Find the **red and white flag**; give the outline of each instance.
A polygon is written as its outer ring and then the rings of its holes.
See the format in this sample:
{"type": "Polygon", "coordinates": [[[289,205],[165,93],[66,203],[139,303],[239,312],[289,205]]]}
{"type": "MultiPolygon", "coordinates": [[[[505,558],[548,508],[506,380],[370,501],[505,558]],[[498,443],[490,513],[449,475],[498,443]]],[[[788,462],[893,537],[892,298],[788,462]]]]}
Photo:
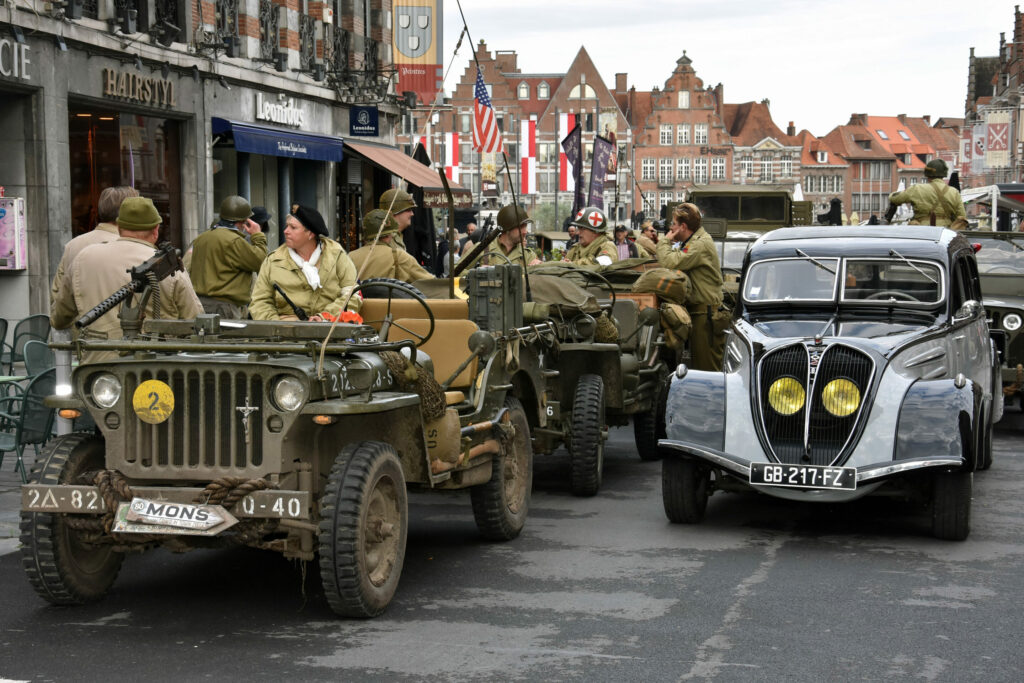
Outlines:
{"type": "Polygon", "coordinates": [[[445,133],[445,158],[444,165],[446,176],[454,182],[459,183],[459,134],[454,132],[449,133],[445,133]]]}
{"type": "MultiPolygon", "coordinates": [[[[558,159],[559,167],[559,191],[572,191],[575,189],[574,172],[563,148],[559,145],[559,155],[558,159]]],[[[558,139],[562,141],[576,125],[576,114],[559,114],[559,122],[558,139]]]]}
{"type": "Polygon", "coordinates": [[[498,127],[494,111],[481,73],[478,67],[474,93],[473,149],[480,152],[502,152],[502,137],[498,127]]]}
{"type": "Polygon", "coordinates": [[[531,115],[530,119],[521,122],[520,148],[521,152],[521,165],[520,169],[521,183],[520,193],[524,195],[537,194],[536,177],[537,152],[536,145],[536,115],[531,115]]]}

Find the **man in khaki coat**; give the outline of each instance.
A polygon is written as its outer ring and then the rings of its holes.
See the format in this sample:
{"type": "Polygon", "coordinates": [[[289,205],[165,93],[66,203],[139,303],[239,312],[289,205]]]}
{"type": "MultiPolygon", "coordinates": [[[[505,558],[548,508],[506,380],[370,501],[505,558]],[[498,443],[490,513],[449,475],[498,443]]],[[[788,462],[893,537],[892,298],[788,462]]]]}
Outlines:
{"type": "MultiPolygon", "coordinates": [[[[79,253],[63,276],[52,304],[51,323],[55,329],[64,329],[130,281],[129,270],[153,257],[158,238],[161,218],[150,198],[132,197],[122,201],[117,219],[119,239],[89,246],[79,253]]],[[[186,272],[178,272],[159,282],[160,310],[146,310],[148,317],[172,319],[190,319],[204,312],[186,272]]],[[[88,339],[120,339],[122,335],[117,308],[109,311],[81,332],[82,337],[88,339]]],[[[117,358],[117,352],[85,352],[81,362],[92,363],[117,358]]],[[[151,309],[155,298],[150,298],[151,309]]]]}
{"type": "Polygon", "coordinates": [[[607,222],[604,212],[596,207],[585,207],[571,224],[579,228],[579,243],[571,248],[563,260],[580,266],[609,265],[618,260],[618,251],[614,243],[607,235],[607,222]]]}
{"type": "Polygon", "coordinates": [[[115,223],[122,201],[129,197],[137,197],[138,193],[134,188],[126,186],[107,187],[101,192],[97,206],[99,223],[93,230],[73,238],[66,244],[54,278],[51,285],[50,302],[50,315],[53,316],[59,287],[65,273],[79,253],[85,248],[91,245],[117,240],[119,236],[117,227],[115,223]]]}
{"type": "Polygon", "coordinates": [[[702,218],[699,208],[691,203],[680,203],[674,209],[671,224],[664,239],[659,240],[656,249],[657,258],[661,266],[685,272],[690,281],[690,292],[687,299],[686,308],[692,318],[692,330],[690,335],[691,369],[720,371],[725,340],[724,333],[715,333],[712,318],[721,304],[723,280],[718,255],[712,237],[702,228],[702,218]]]}
{"type": "Polygon", "coordinates": [[[424,269],[410,254],[393,243],[393,239],[399,229],[397,221],[384,210],[376,209],[366,214],[363,220],[363,236],[364,246],[349,253],[360,281],[364,281],[371,278],[391,278],[410,283],[420,280],[433,279],[433,275],[424,269]]]}
{"type": "MultiPolygon", "coordinates": [[[[500,233],[490,244],[485,252],[476,258],[467,268],[483,265],[502,265],[510,262],[521,267],[525,273],[526,266],[540,264],[541,261],[533,250],[525,247],[525,242],[529,227],[533,221],[522,207],[515,205],[507,205],[498,210],[497,221],[500,233]]],[[[467,250],[466,255],[476,245],[469,242],[472,246],[467,250]]]]}
{"type": "Polygon", "coordinates": [[[417,206],[411,194],[401,189],[391,189],[384,192],[380,197],[378,208],[390,213],[397,223],[398,227],[393,239],[395,245],[405,251],[405,246],[402,234],[411,224],[414,216],[414,210],[417,206]]]}
{"type": "Polygon", "coordinates": [[[188,269],[196,291],[206,312],[219,314],[223,318],[244,319],[250,299],[254,275],[258,272],[267,255],[267,239],[257,223],[251,219],[253,213],[249,202],[241,196],[229,196],[222,201],[219,212],[219,221],[195,240],[192,247],[192,257],[188,269]]]}
{"type": "Polygon", "coordinates": [[[929,180],[927,184],[914,184],[902,192],[894,192],[889,197],[890,204],[896,205],[911,203],[915,215],[909,220],[909,225],[927,225],[950,226],[958,219],[967,219],[961,195],[955,188],[948,185],[945,180],[948,170],[946,163],[940,159],[933,159],[926,164],[925,175],[929,180]]]}

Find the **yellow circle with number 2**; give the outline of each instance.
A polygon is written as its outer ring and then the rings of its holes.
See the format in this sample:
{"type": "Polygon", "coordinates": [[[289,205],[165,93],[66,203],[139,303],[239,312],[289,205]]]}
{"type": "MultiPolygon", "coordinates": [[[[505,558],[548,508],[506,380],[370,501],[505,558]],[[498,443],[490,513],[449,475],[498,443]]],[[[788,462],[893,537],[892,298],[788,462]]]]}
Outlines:
{"type": "Polygon", "coordinates": [[[174,409],[174,397],[171,388],[164,382],[157,380],[146,380],[138,386],[133,395],[133,407],[140,420],[150,424],[160,424],[169,418],[174,409]]]}

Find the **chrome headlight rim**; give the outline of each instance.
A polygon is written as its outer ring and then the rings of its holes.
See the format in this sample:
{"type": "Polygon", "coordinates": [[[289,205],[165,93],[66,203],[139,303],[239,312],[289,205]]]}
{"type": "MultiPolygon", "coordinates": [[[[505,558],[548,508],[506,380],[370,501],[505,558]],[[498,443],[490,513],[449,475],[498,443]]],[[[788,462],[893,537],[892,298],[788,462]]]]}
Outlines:
{"type": "Polygon", "coordinates": [[[281,412],[294,412],[305,404],[307,397],[307,390],[305,385],[299,378],[292,375],[280,375],[272,381],[271,398],[275,408],[281,412]]]}
{"type": "Polygon", "coordinates": [[[90,398],[95,405],[102,409],[109,409],[115,406],[120,399],[123,392],[123,386],[119,378],[114,374],[107,372],[97,374],[90,378],[90,398]]]}
{"type": "Polygon", "coordinates": [[[1000,324],[1003,328],[1005,330],[1009,332],[1014,332],[1020,329],[1024,320],[1020,314],[1016,313],[1008,313],[1002,317],[1000,324]]]}

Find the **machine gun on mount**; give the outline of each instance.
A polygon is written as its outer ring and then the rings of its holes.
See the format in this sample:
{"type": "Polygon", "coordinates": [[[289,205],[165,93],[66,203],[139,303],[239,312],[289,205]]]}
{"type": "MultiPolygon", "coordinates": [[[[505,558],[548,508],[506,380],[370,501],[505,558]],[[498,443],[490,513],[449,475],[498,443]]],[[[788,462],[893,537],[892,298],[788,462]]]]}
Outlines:
{"type": "Polygon", "coordinates": [[[81,317],[75,323],[76,328],[81,329],[93,323],[120,303],[125,302],[119,314],[125,338],[133,338],[139,333],[147,304],[153,299],[153,310],[159,313],[160,305],[158,283],[178,271],[184,271],[184,267],[178,250],[169,242],[164,241],[158,246],[156,252],[151,258],[127,271],[131,277],[130,281],[81,317]],[[141,292],[137,305],[132,305],[133,294],[141,292]]]}

